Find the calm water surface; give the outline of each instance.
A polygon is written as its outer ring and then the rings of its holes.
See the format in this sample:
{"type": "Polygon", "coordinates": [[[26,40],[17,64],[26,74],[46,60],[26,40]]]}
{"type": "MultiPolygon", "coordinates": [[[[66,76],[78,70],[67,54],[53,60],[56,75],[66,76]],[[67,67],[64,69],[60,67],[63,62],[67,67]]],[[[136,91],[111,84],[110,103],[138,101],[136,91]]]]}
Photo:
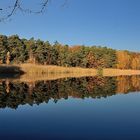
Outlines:
{"type": "Polygon", "coordinates": [[[74,78],[61,79],[49,81],[23,82],[16,80],[10,80],[8,79],[4,80],[0,80],[0,139],[5,140],[10,139],[18,140],[22,139],[24,140],[28,139],[39,140],[41,139],[46,140],[52,140],[56,139],[65,140],[73,140],[77,139],[84,140],[106,140],[118,140],[122,139],[133,140],[139,140],[140,138],[140,76],[121,76],[119,77],[96,77],[74,78]]]}

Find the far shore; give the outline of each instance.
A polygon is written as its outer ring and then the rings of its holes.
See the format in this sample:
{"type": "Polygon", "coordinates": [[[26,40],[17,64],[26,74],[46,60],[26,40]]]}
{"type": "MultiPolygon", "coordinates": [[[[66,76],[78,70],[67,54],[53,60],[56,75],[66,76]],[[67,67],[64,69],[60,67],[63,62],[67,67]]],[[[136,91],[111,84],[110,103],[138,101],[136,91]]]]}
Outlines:
{"type": "Polygon", "coordinates": [[[33,78],[37,80],[41,79],[44,80],[50,79],[50,80],[62,78],[75,77],[96,76],[100,76],[98,75],[105,76],[121,76],[130,75],[128,76],[135,75],[140,75],[140,70],[122,69],[123,70],[119,69],[106,68],[101,70],[90,68],[71,67],[65,67],[49,65],[45,65],[29,64],[21,64],[19,65],[0,65],[0,74],[12,74],[17,73],[21,74],[25,73],[21,77],[29,79],[29,78],[33,79],[33,78]]]}
{"type": "Polygon", "coordinates": [[[124,69],[117,69],[107,68],[100,70],[92,68],[88,68],[72,67],[65,67],[49,65],[42,65],[26,64],[22,64],[18,66],[22,69],[21,70],[28,74],[34,74],[34,73],[38,74],[43,73],[43,74],[47,73],[56,74],[63,74],[68,75],[70,74],[75,76],[78,77],[81,75],[86,76],[94,76],[99,75],[108,76],[112,76],[129,75],[140,75],[140,70],[124,69]]]}

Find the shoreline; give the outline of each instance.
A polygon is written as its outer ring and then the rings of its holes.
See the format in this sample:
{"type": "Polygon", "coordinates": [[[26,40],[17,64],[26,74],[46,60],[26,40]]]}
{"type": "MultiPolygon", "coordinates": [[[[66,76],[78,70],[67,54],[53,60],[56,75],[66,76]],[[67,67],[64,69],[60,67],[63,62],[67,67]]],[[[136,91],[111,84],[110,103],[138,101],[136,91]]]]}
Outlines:
{"type": "MultiPolygon", "coordinates": [[[[90,68],[72,67],[65,67],[53,65],[46,65],[28,64],[21,64],[19,65],[0,65],[0,73],[1,75],[6,74],[17,74],[17,73],[22,75],[26,75],[26,77],[38,77],[42,75],[44,76],[42,77],[58,77],[62,78],[69,77],[77,77],[94,76],[111,76],[109,77],[118,76],[123,76],[140,75],[140,70],[125,69],[121,69],[105,68],[101,70],[90,68]]],[[[48,78],[51,79],[56,79],[54,78],[48,78]]]]}
{"type": "Polygon", "coordinates": [[[23,64],[19,65],[19,66],[23,72],[25,72],[27,74],[55,74],[53,75],[57,74],[61,74],[65,75],[70,74],[75,75],[77,77],[81,75],[86,76],[96,76],[100,75],[105,76],[113,76],[134,75],[140,75],[140,70],[126,69],[119,69],[109,68],[105,68],[101,70],[96,69],[92,68],[88,68],[74,67],[65,67],[53,65],[44,65],[28,64],[23,64]]]}

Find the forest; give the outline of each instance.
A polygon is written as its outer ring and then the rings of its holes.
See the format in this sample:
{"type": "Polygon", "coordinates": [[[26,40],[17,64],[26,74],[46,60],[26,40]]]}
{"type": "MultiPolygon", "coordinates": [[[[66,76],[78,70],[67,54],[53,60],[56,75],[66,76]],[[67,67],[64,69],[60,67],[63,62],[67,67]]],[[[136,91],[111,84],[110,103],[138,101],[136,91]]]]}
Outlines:
{"type": "Polygon", "coordinates": [[[29,63],[47,65],[55,65],[69,67],[73,67],[94,68],[108,68],[129,69],[135,69],[139,70],[140,68],[140,53],[136,52],[132,52],[125,50],[117,50],[105,47],[97,46],[91,46],[77,45],[75,46],[63,45],[56,41],[56,42],[52,44],[47,41],[43,41],[39,39],[35,40],[34,38],[28,39],[23,38],[21,39],[18,35],[14,35],[10,36],[0,35],[0,64],[16,64],[29,63]]]}

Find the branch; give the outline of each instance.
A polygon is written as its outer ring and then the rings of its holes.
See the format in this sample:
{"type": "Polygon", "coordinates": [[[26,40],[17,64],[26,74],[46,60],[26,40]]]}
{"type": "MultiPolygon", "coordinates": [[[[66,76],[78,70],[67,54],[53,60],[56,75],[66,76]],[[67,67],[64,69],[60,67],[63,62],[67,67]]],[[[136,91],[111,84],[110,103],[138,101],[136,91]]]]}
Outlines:
{"type": "MultiPolygon", "coordinates": [[[[45,1],[41,4],[41,8],[39,10],[35,11],[34,11],[30,9],[26,9],[22,8],[22,4],[20,2],[23,0],[15,0],[14,4],[13,4],[11,12],[5,16],[4,17],[0,17],[0,22],[8,19],[13,16],[14,13],[18,10],[22,11],[23,12],[37,14],[43,13],[48,4],[50,0],[43,0],[45,1]]],[[[2,7],[1,9],[0,7],[0,11],[3,11],[2,7]]],[[[11,6],[8,7],[11,8],[11,6]]]]}
{"type": "Polygon", "coordinates": [[[18,6],[19,10],[23,12],[28,13],[38,14],[43,13],[48,4],[51,0],[45,0],[41,5],[41,6],[40,10],[34,11],[34,10],[22,8],[21,4],[20,6],[19,4],[19,8],[18,6]]]}
{"type": "Polygon", "coordinates": [[[14,6],[14,7],[11,12],[12,13],[8,14],[6,18],[8,18],[12,16],[18,7],[19,3],[20,0],[16,0],[14,6]]]}
{"type": "MultiPolygon", "coordinates": [[[[3,21],[7,20],[8,19],[14,15],[14,13],[16,13],[18,11],[25,12],[23,13],[36,14],[40,14],[44,12],[46,7],[47,7],[49,3],[51,0],[39,0],[44,2],[41,3],[41,4],[39,9],[34,10],[29,8],[28,10],[26,7],[24,9],[22,3],[20,3],[24,1],[25,2],[24,0],[15,0],[15,3],[14,1],[13,6],[8,6],[8,8],[3,9],[5,8],[0,8],[0,13],[2,11],[6,13],[7,12],[9,13],[4,16],[1,16],[0,18],[0,22],[3,21]],[[9,10],[10,8],[10,12],[8,12],[9,10]]],[[[67,0],[64,0],[64,2],[62,6],[64,6],[66,4],[67,0]]]]}

